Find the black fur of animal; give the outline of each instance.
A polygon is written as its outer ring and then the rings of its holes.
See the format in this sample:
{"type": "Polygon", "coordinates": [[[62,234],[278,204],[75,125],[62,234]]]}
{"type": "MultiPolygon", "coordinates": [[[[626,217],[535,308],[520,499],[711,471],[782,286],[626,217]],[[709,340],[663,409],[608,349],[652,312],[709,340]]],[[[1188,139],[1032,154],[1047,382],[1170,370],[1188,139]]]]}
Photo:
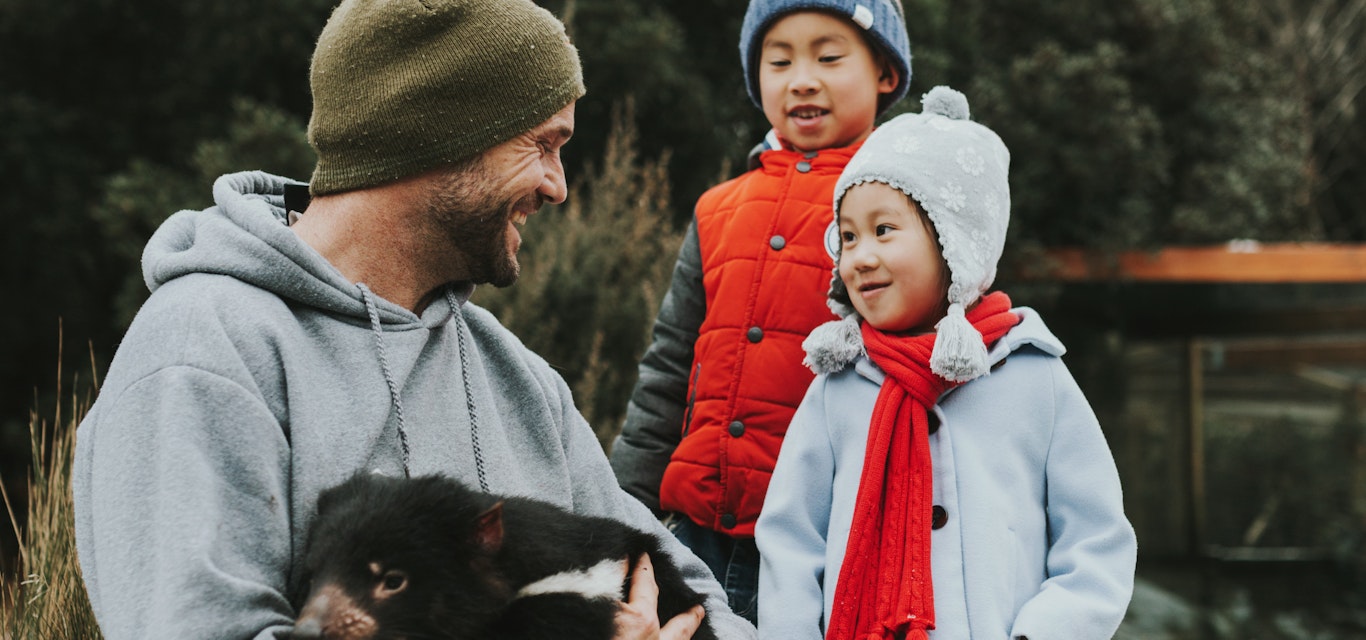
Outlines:
{"type": "MultiPolygon", "coordinates": [[[[598,575],[620,578],[623,564],[613,567],[609,563],[633,561],[649,552],[659,590],[658,611],[662,623],[705,599],[687,585],[655,537],[613,520],[579,515],[546,503],[523,498],[494,496],[476,492],[453,480],[436,476],[402,479],[360,474],[321,494],[304,559],[309,591],[299,605],[294,637],[334,640],[424,639],[477,640],[498,638],[607,640],[614,635],[617,605],[629,585],[607,584],[612,593],[591,597],[550,587],[531,594],[518,594],[526,587],[551,576],[599,567],[598,575]]],[[[705,618],[694,638],[709,640],[716,637],[705,618]]]]}

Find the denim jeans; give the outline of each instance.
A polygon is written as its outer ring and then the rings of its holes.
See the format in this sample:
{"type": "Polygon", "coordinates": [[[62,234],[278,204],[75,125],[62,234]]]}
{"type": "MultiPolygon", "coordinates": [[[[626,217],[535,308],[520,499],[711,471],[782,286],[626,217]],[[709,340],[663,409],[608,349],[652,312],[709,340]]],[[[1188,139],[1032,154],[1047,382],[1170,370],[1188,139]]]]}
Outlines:
{"type": "Polygon", "coordinates": [[[737,614],[757,625],[757,597],[759,562],[759,554],[753,538],[733,538],[725,534],[700,526],[681,514],[674,514],[668,526],[671,532],[709,567],[726,592],[730,608],[737,614]]]}

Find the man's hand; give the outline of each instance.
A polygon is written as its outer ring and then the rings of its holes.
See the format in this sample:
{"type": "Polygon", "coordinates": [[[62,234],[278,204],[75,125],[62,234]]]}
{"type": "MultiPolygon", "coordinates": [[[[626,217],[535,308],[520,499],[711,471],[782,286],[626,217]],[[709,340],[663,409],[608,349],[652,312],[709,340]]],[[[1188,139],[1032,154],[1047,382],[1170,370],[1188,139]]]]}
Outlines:
{"type": "Polygon", "coordinates": [[[704,615],[704,609],[700,604],[673,618],[661,627],[657,611],[658,587],[655,581],[652,564],[648,555],[643,553],[631,575],[631,586],[627,601],[620,604],[616,617],[617,631],[614,640],[688,640],[698,628],[704,615]]]}

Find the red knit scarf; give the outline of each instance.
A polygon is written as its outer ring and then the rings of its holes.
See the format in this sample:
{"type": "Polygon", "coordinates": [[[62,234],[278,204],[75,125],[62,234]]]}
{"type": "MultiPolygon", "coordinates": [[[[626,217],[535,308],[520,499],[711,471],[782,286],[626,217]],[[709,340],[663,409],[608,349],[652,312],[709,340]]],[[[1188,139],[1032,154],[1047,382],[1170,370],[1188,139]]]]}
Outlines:
{"type": "MultiPolygon", "coordinates": [[[[826,638],[832,640],[928,639],[927,630],[934,628],[930,543],[932,511],[932,463],[929,449],[927,411],[952,384],[932,372],[929,363],[936,335],[901,336],[884,333],[863,322],[861,332],[869,358],[887,373],[871,417],[865,458],[844,560],[841,567],[826,638]]],[[[997,292],[985,296],[966,316],[989,346],[1019,322],[1005,293],[997,292]]]]}

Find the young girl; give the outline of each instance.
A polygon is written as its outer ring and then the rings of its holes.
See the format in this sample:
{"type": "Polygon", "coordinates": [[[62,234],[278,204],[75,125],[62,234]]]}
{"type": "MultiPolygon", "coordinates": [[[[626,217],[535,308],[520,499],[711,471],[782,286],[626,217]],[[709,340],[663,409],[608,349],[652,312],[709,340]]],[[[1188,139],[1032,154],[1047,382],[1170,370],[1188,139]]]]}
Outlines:
{"type": "Polygon", "coordinates": [[[831,306],[846,319],[819,327],[804,343],[808,363],[818,374],[791,422],[755,532],[761,554],[759,636],[776,640],[885,638],[1081,640],[1111,638],[1123,617],[1131,594],[1137,542],[1124,514],[1116,468],[1095,416],[1060,357],[1065,349],[1031,308],[1012,308],[1005,292],[988,293],[1004,243],[1009,213],[1008,152],[994,132],[969,120],[966,97],[944,86],[924,96],[925,113],[902,115],[874,131],[836,184],[834,212],[839,231],[831,306]]]}

